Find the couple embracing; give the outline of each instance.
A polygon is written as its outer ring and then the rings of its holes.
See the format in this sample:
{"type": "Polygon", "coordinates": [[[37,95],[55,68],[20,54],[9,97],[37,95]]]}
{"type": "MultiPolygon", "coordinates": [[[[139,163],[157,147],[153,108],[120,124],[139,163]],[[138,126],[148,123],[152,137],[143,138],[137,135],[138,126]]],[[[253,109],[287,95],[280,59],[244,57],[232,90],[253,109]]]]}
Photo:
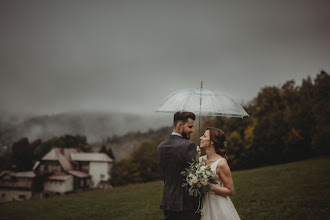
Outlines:
{"type": "Polygon", "coordinates": [[[199,206],[199,198],[190,196],[186,188],[182,187],[184,179],[180,173],[192,162],[196,159],[197,152],[195,144],[189,141],[191,135],[194,131],[193,127],[195,119],[194,113],[190,112],[178,112],[174,114],[174,126],[172,134],[158,146],[157,150],[164,181],[163,195],[160,207],[164,212],[164,219],[169,220],[195,220],[240,219],[234,206],[229,197],[234,194],[234,187],[229,166],[226,160],[226,150],[224,144],[226,138],[224,134],[220,129],[214,128],[208,128],[200,138],[200,148],[206,151],[206,155],[199,158],[199,161],[204,161],[206,164],[211,166],[211,170],[216,174],[218,184],[209,184],[209,191],[204,197],[202,203],[202,213],[195,212],[199,206]]]}

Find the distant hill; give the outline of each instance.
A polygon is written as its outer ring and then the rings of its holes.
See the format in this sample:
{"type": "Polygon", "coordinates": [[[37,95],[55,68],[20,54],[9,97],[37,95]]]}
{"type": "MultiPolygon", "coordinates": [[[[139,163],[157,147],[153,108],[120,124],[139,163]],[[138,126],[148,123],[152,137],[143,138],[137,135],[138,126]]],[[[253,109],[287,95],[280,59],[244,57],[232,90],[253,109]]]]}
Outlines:
{"type": "MultiPolygon", "coordinates": [[[[160,138],[165,139],[171,133],[172,129],[173,128],[169,126],[167,127],[162,127],[155,130],[151,129],[146,132],[143,133],[139,132],[130,132],[122,136],[113,136],[112,138],[108,138],[106,142],[106,147],[107,149],[111,148],[117,160],[118,159],[127,158],[131,153],[133,150],[140,146],[141,142],[145,140],[157,140],[160,138]]],[[[96,151],[95,148],[94,151],[96,151]]]]}
{"type": "Polygon", "coordinates": [[[146,132],[151,129],[157,129],[164,126],[170,126],[168,119],[161,116],[157,117],[151,116],[150,117],[146,116],[124,113],[89,112],[72,112],[50,115],[27,117],[22,119],[0,111],[0,146],[5,145],[9,146],[14,141],[23,137],[28,137],[30,141],[40,138],[46,140],[55,136],[59,136],[67,134],[76,135],[76,134],[85,135],[87,138],[88,143],[103,143],[106,139],[115,135],[123,135],[129,132],[146,132]]]}

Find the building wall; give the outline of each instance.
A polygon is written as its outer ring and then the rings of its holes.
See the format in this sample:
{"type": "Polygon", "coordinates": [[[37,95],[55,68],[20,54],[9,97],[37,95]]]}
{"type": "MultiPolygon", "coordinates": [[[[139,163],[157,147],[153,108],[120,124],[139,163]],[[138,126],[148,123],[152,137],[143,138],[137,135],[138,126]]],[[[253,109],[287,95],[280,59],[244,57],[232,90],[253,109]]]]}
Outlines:
{"type": "Polygon", "coordinates": [[[18,200],[18,201],[23,200],[27,200],[32,198],[32,191],[17,190],[5,189],[0,189],[0,202],[4,202],[18,200]]]}
{"type": "Polygon", "coordinates": [[[89,166],[89,174],[91,175],[92,185],[90,185],[94,188],[98,187],[98,185],[100,182],[101,181],[108,181],[110,178],[109,172],[110,170],[110,163],[106,162],[90,162],[89,166]]]}
{"type": "Polygon", "coordinates": [[[42,172],[40,173],[47,172],[64,172],[64,170],[58,161],[41,161],[41,163],[40,164],[36,170],[36,172],[42,172]]]}
{"type": "Polygon", "coordinates": [[[71,176],[70,178],[64,181],[53,180],[49,180],[45,181],[44,186],[44,191],[52,192],[56,192],[61,193],[69,192],[73,191],[73,177],[71,176]]]}

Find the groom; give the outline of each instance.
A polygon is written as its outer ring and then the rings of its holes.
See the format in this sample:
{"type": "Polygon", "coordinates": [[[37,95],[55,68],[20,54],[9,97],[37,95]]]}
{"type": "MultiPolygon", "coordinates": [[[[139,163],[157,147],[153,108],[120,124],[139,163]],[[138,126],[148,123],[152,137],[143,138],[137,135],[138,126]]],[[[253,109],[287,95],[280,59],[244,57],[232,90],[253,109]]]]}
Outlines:
{"type": "Polygon", "coordinates": [[[188,162],[191,162],[196,159],[196,148],[195,144],[189,141],[190,136],[194,131],[193,124],[194,126],[195,115],[191,112],[176,112],[174,115],[174,126],[172,134],[158,146],[157,151],[164,182],[163,195],[160,208],[164,210],[164,220],[200,220],[200,214],[195,213],[198,207],[198,198],[189,196],[186,188],[182,187],[184,177],[180,174],[185,168],[189,166],[188,162]]]}

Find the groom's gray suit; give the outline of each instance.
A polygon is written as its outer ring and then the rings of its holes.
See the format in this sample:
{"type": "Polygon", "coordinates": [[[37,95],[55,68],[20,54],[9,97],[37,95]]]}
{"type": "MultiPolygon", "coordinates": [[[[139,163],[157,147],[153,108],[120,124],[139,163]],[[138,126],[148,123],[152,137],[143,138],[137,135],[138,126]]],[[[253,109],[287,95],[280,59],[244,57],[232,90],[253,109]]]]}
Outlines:
{"type": "Polygon", "coordinates": [[[164,181],[164,185],[162,201],[161,200],[160,208],[164,210],[165,219],[188,219],[192,220],[200,218],[200,215],[195,213],[198,207],[198,198],[193,197],[189,195],[186,189],[182,185],[184,181],[184,176],[180,174],[185,168],[189,166],[188,162],[191,162],[196,159],[196,148],[195,144],[177,135],[172,134],[158,146],[157,150],[164,181]]]}

